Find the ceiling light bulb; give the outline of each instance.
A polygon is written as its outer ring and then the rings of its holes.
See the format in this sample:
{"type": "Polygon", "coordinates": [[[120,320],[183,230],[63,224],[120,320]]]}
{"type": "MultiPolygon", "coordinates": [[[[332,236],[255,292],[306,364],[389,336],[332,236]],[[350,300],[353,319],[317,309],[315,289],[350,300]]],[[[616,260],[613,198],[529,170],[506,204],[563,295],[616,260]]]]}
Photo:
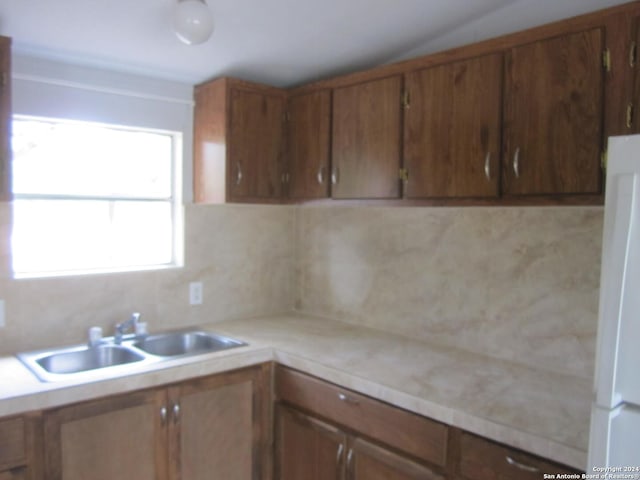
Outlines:
{"type": "Polygon", "coordinates": [[[213,15],[204,0],[178,0],[174,10],[174,27],[178,38],[183,42],[189,45],[199,44],[207,41],[210,37],[214,28],[213,15]]]}

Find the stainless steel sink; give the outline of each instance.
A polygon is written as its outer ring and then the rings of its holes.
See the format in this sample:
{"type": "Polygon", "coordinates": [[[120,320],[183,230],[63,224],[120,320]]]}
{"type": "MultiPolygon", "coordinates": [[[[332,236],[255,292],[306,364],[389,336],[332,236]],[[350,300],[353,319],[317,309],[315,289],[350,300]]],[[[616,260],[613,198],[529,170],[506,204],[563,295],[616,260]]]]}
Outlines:
{"type": "Polygon", "coordinates": [[[165,357],[170,357],[191,355],[215,352],[239,346],[246,345],[246,343],[226,337],[202,331],[187,331],[183,332],[174,332],[149,336],[140,341],[133,343],[133,346],[150,354],[165,357]]]}
{"type": "Polygon", "coordinates": [[[76,374],[111,367],[116,367],[142,361],[146,359],[143,354],[122,346],[106,344],[93,347],[84,346],[67,348],[59,350],[51,350],[17,354],[18,358],[24,362],[41,380],[50,381],[63,378],[71,374],[76,374]]]}
{"type": "Polygon", "coordinates": [[[90,380],[103,378],[117,374],[125,374],[130,371],[144,371],[144,365],[157,363],[189,356],[211,353],[245,345],[246,343],[230,338],[199,330],[190,330],[156,334],[142,337],[126,336],[122,338],[122,343],[117,343],[113,337],[104,338],[97,346],[82,345],[57,349],[51,349],[16,354],[17,356],[40,380],[48,382],[90,380]]]}

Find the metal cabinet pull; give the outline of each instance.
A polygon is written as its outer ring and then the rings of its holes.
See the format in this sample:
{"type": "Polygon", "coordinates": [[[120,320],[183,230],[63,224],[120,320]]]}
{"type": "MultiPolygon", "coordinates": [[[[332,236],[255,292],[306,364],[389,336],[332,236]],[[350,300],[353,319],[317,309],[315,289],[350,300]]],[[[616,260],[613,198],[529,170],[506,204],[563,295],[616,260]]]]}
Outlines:
{"type": "Polygon", "coordinates": [[[342,393],[340,393],[339,392],[338,397],[341,401],[355,405],[359,405],[359,401],[346,395],[342,393]]]}
{"type": "Polygon", "coordinates": [[[337,450],[336,463],[336,469],[337,471],[336,478],[341,478],[341,473],[343,461],[344,445],[343,443],[340,443],[337,450]]]}
{"type": "Polygon", "coordinates": [[[178,423],[179,419],[180,411],[180,407],[178,403],[177,403],[173,405],[173,419],[174,423],[178,423]]]}
{"type": "Polygon", "coordinates": [[[167,408],[164,406],[160,408],[160,412],[161,424],[164,426],[166,424],[167,416],[167,408]]]}
{"type": "Polygon", "coordinates": [[[631,102],[627,105],[626,114],[626,127],[630,129],[633,125],[633,120],[634,106],[631,102]]]}
{"type": "Polygon", "coordinates": [[[487,152],[485,159],[484,168],[485,178],[486,176],[487,180],[491,181],[491,164],[490,166],[491,153],[487,152]]]}
{"type": "Polygon", "coordinates": [[[237,170],[236,185],[240,185],[243,175],[241,166],[240,162],[236,162],[237,170]]]}
{"type": "Polygon", "coordinates": [[[320,166],[318,169],[317,174],[317,179],[318,183],[322,185],[324,182],[324,166],[320,166]]]}
{"type": "Polygon", "coordinates": [[[637,56],[637,44],[634,40],[631,44],[629,52],[629,64],[631,68],[634,68],[636,64],[637,56]]]}
{"type": "Polygon", "coordinates": [[[337,166],[333,168],[331,177],[332,183],[332,184],[336,185],[338,183],[339,179],[339,169],[337,166]]]}
{"type": "Polygon", "coordinates": [[[348,473],[352,471],[353,457],[353,449],[349,449],[349,451],[347,455],[347,460],[346,465],[347,471],[348,473]]]}
{"type": "Polygon", "coordinates": [[[507,455],[505,459],[508,464],[517,468],[524,471],[535,473],[540,471],[539,468],[521,463],[515,460],[511,457],[507,455]]]}
{"type": "Polygon", "coordinates": [[[519,169],[519,162],[520,148],[518,147],[515,152],[513,160],[513,170],[516,178],[519,178],[520,174],[519,169]]]}

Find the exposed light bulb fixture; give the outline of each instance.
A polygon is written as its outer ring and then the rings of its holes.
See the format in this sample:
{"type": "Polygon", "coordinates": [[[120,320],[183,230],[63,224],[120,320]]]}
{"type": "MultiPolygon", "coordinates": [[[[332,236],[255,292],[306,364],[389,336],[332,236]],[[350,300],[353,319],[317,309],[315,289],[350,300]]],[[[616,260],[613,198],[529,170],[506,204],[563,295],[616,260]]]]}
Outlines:
{"type": "Polygon", "coordinates": [[[212,13],[204,0],[178,0],[174,8],[174,26],[177,37],[183,42],[188,45],[201,44],[208,40],[212,34],[214,29],[214,23],[212,13]]]}

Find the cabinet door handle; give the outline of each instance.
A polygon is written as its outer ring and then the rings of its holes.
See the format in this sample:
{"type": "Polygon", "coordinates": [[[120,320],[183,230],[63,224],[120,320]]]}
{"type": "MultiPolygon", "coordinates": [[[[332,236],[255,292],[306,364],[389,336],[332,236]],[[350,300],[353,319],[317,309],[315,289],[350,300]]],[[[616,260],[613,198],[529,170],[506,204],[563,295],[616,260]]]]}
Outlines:
{"type": "Polygon", "coordinates": [[[516,178],[519,178],[520,174],[519,167],[519,162],[520,148],[518,147],[515,152],[514,154],[513,161],[513,170],[516,178]]]}
{"type": "Polygon", "coordinates": [[[167,408],[164,406],[160,408],[160,413],[161,423],[163,426],[166,425],[167,415],[167,408]]]}
{"type": "Polygon", "coordinates": [[[349,449],[349,451],[347,455],[346,467],[347,473],[347,478],[351,478],[352,469],[353,467],[353,449],[349,449]]]}
{"type": "Polygon", "coordinates": [[[324,166],[320,166],[318,169],[317,175],[317,179],[318,183],[322,185],[324,182],[324,166]]]}
{"type": "Polygon", "coordinates": [[[491,153],[487,152],[485,159],[484,166],[484,170],[485,176],[487,180],[491,181],[491,164],[490,166],[491,153]]]}
{"type": "Polygon", "coordinates": [[[507,455],[505,459],[508,464],[517,468],[524,471],[535,473],[540,471],[539,468],[521,463],[515,460],[511,457],[507,455]]]}
{"type": "Polygon", "coordinates": [[[242,170],[240,162],[236,162],[237,169],[236,184],[237,185],[239,185],[241,183],[243,176],[242,170]]]}
{"type": "Polygon", "coordinates": [[[345,394],[339,392],[338,397],[340,400],[350,404],[357,405],[359,404],[359,401],[345,394]]]}
{"type": "Polygon", "coordinates": [[[178,423],[179,419],[180,411],[180,407],[178,403],[177,403],[173,405],[173,419],[174,423],[178,423]]]}
{"type": "Polygon", "coordinates": [[[341,478],[341,474],[343,459],[344,448],[344,444],[340,443],[337,450],[336,461],[336,467],[337,473],[336,478],[341,478]]]}
{"type": "Polygon", "coordinates": [[[339,169],[337,166],[333,168],[331,178],[332,184],[335,185],[338,183],[339,179],[339,169]]]}
{"type": "Polygon", "coordinates": [[[628,129],[632,128],[633,124],[633,119],[634,107],[632,103],[627,104],[626,115],[626,126],[628,129]]]}

